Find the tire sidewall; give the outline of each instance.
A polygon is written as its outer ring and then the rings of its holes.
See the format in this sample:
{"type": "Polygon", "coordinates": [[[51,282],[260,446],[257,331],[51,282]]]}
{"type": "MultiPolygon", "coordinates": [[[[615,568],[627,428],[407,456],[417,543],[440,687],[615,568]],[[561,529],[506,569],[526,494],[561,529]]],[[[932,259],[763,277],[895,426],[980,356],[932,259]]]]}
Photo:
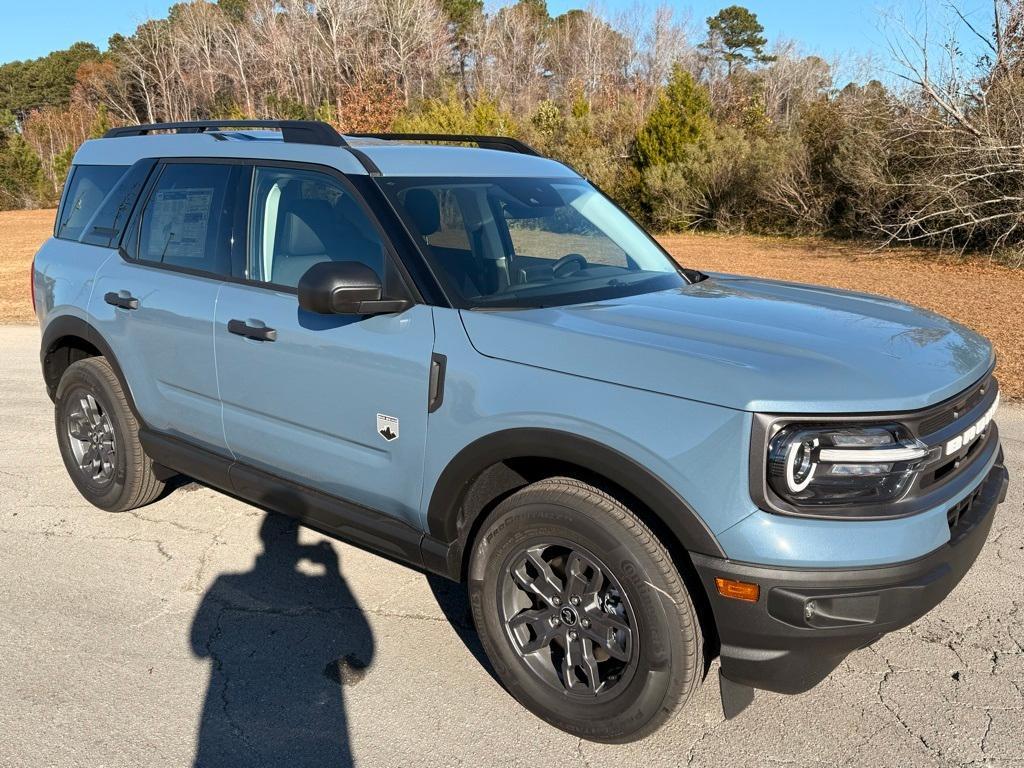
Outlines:
{"type": "Polygon", "coordinates": [[[126,422],[121,399],[93,369],[91,360],[76,363],[69,367],[60,380],[55,397],[55,417],[58,446],[68,474],[78,490],[90,503],[102,509],[111,509],[116,507],[126,492],[128,473],[129,426],[126,422]],[[67,429],[69,413],[75,405],[73,396],[81,390],[93,396],[110,420],[115,437],[115,451],[114,474],[109,484],[99,485],[84,476],[74,456],[67,429]]]}
{"type": "Polygon", "coordinates": [[[616,742],[632,740],[672,702],[672,690],[678,686],[678,660],[684,651],[685,635],[676,607],[669,596],[662,572],[642,545],[610,520],[586,513],[586,505],[576,498],[572,506],[545,501],[521,503],[496,512],[494,520],[483,531],[475,544],[469,576],[469,591],[474,620],[489,657],[501,681],[513,695],[538,716],[557,727],[590,740],[616,742]],[[605,702],[580,705],[535,676],[511,646],[497,608],[497,592],[502,566],[511,554],[536,542],[563,538],[580,544],[602,559],[625,591],[636,619],[637,668],[623,690],[605,702]]]}

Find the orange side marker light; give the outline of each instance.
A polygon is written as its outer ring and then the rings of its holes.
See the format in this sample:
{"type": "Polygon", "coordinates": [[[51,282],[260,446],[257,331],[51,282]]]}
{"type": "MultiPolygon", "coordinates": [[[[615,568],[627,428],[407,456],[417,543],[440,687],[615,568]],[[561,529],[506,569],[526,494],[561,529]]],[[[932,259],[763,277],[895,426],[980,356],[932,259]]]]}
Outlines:
{"type": "Polygon", "coordinates": [[[719,594],[725,597],[751,602],[756,602],[759,597],[759,585],[757,584],[716,577],[715,582],[719,594]]]}

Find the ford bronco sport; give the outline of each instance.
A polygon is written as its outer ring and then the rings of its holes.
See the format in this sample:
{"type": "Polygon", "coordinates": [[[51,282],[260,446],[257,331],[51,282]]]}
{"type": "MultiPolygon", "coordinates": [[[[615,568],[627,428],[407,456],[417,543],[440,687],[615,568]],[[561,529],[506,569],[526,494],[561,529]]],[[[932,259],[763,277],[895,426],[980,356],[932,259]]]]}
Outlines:
{"type": "Polygon", "coordinates": [[[63,461],[80,493],[102,510],[128,510],[154,501],[178,472],[416,568],[467,583],[476,627],[499,679],[520,702],[547,722],[586,739],[626,742],[651,732],[690,699],[717,654],[724,713],[735,716],[758,688],[797,694],[817,684],[851,652],[922,616],[954,589],[981,549],[1008,482],[994,418],[998,401],[993,350],[983,338],[939,316],[877,296],[680,268],[637,224],[577,173],[512,139],[480,136],[341,135],[325,124],[301,121],[225,121],[119,127],[77,151],[53,232],[33,261],[33,296],[42,331],[41,360],[63,461]]]}

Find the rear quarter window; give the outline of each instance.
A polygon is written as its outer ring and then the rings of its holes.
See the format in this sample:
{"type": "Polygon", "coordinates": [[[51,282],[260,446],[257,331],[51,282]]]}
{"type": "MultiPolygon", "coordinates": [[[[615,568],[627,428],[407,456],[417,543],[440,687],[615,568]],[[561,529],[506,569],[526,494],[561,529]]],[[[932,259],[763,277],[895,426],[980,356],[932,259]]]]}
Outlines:
{"type": "Polygon", "coordinates": [[[76,165],[73,169],[61,207],[55,232],[55,236],[62,239],[78,240],[106,197],[128,169],[128,166],[105,165],[76,165]]]}
{"type": "Polygon", "coordinates": [[[127,170],[106,197],[86,226],[79,240],[84,243],[106,247],[114,247],[118,245],[120,237],[139,196],[156,162],[152,159],[145,159],[137,162],[127,170]]]}

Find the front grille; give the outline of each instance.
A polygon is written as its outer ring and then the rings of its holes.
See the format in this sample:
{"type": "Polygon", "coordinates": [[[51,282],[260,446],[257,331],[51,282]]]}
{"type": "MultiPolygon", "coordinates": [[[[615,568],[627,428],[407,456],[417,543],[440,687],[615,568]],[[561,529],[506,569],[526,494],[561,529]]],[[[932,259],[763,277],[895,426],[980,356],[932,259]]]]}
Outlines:
{"type": "Polygon", "coordinates": [[[952,423],[979,403],[984,397],[991,383],[991,376],[987,376],[971,388],[950,402],[945,404],[935,414],[930,414],[920,422],[918,429],[919,435],[928,435],[935,432],[952,423]]]}
{"type": "Polygon", "coordinates": [[[983,483],[968,496],[949,509],[947,512],[947,521],[953,538],[955,538],[961,524],[968,519],[971,508],[981,494],[983,483]]]}
{"type": "Polygon", "coordinates": [[[918,483],[918,487],[923,490],[950,477],[955,472],[970,465],[988,440],[992,427],[990,426],[964,450],[954,456],[950,457],[943,463],[922,471],[918,483]]]}

